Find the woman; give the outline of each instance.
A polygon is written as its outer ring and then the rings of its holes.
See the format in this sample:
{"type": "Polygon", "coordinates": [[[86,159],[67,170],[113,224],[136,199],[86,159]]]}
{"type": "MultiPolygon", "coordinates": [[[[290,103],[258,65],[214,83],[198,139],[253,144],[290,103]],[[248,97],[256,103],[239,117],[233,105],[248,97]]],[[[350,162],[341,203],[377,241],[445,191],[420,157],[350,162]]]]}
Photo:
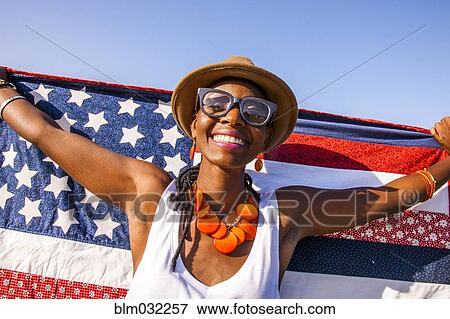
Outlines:
{"type": "MultiPolygon", "coordinates": [[[[135,274],[129,293],[130,297],[170,297],[199,298],[213,297],[278,298],[282,278],[298,241],[307,236],[335,232],[364,224],[375,216],[395,213],[430,198],[435,191],[450,179],[450,158],[441,161],[425,170],[402,177],[382,187],[371,187],[340,190],[319,189],[294,185],[259,194],[253,188],[251,179],[245,172],[245,165],[254,160],[257,154],[266,152],[281,144],[293,130],[297,117],[297,107],[294,95],[286,83],[270,72],[254,65],[248,58],[232,57],[220,63],[206,66],[193,71],[180,81],[172,96],[172,112],[179,127],[191,138],[202,156],[201,163],[173,180],[164,170],[153,164],[123,156],[103,148],[81,136],[61,130],[51,118],[20,97],[8,82],[0,82],[0,104],[3,118],[21,136],[36,145],[82,185],[96,195],[122,208],[129,218],[130,238],[135,274]],[[352,216],[342,217],[342,211],[352,216]],[[173,211],[178,212],[173,220],[173,211]]],[[[448,152],[450,148],[450,117],[446,117],[435,125],[431,133],[448,152]]],[[[0,79],[7,80],[4,70],[0,75],[0,79]]]]}

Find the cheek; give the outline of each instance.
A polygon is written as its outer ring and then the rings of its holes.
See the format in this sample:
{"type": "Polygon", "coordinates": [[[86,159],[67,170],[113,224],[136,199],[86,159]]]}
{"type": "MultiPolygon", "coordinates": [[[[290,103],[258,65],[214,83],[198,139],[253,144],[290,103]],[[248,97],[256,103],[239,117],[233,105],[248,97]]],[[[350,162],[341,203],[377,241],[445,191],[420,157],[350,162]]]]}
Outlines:
{"type": "Polygon", "coordinates": [[[267,129],[265,128],[261,128],[263,129],[258,129],[252,134],[253,138],[253,143],[255,150],[257,147],[258,151],[262,151],[264,148],[265,141],[266,139],[267,129]]]}
{"type": "Polygon", "coordinates": [[[206,116],[199,115],[197,116],[196,129],[196,139],[199,140],[206,140],[207,138],[208,133],[207,133],[214,125],[214,121],[208,117],[206,116]]]}

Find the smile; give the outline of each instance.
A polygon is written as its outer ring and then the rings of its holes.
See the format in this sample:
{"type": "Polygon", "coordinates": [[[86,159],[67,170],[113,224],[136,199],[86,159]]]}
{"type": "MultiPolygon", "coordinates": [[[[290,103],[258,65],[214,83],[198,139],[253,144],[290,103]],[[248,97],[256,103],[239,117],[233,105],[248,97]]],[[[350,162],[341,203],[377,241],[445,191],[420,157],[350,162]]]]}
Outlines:
{"type": "Polygon", "coordinates": [[[233,136],[217,134],[212,137],[215,142],[227,143],[241,145],[245,145],[245,141],[244,140],[233,136]]]}

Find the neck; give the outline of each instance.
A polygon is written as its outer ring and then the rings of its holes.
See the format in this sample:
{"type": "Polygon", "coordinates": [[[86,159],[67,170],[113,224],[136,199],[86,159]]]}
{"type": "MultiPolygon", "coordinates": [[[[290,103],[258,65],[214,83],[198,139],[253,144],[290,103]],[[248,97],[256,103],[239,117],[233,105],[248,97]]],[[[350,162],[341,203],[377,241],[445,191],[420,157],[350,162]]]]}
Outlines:
{"type": "Polygon", "coordinates": [[[206,198],[213,201],[210,205],[213,211],[217,212],[224,216],[230,211],[235,209],[238,204],[244,202],[245,196],[244,178],[245,168],[246,167],[230,169],[220,167],[213,164],[204,158],[203,157],[200,167],[197,182],[198,187],[202,190],[206,198]]]}

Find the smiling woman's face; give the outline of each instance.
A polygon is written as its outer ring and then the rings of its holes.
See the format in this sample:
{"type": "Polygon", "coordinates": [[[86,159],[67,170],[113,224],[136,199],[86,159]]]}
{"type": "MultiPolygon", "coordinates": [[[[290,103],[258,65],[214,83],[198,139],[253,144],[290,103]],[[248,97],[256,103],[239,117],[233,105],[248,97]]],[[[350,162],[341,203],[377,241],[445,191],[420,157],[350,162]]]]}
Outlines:
{"type": "MultiPolygon", "coordinates": [[[[194,115],[194,119],[191,125],[192,134],[196,141],[197,146],[204,157],[210,162],[218,166],[225,168],[241,168],[253,160],[256,156],[264,150],[264,146],[273,128],[265,126],[255,127],[248,124],[241,117],[237,103],[226,115],[218,118],[211,118],[205,114],[200,110],[194,115]],[[243,146],[235,141],[224,140],[226,135],[236,136],[245,142],[243,146]]],[[[225,91],[239,98],[250,96],[265,98],[263,92],[255,85],[248,81],[232,78],[227,78],[214,83],[210,87],[225,91]]]]}

